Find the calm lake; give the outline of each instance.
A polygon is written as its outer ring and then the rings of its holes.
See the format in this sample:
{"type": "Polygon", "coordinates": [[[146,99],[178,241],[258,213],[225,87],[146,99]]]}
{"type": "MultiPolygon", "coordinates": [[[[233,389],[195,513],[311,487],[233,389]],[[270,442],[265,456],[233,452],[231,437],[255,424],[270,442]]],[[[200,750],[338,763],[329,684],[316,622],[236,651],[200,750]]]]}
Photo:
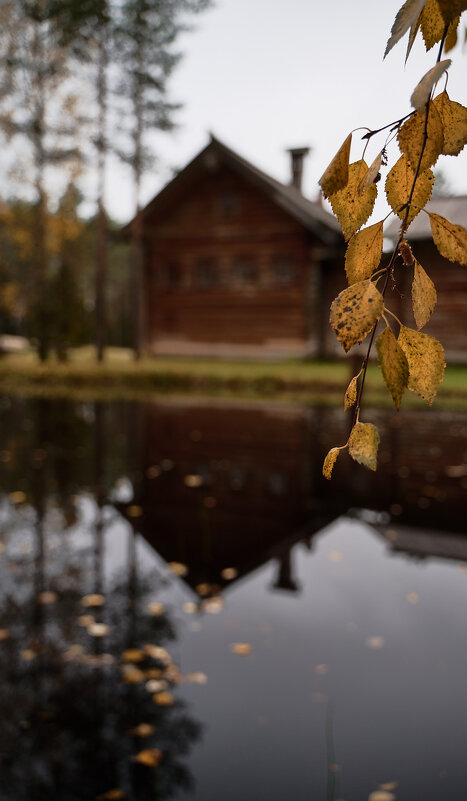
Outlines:
{"type": "Polygon", "coordinates": [[[348,419],[340,409],[239,401],[165,400],[155,403],[92,403],[4,398],[0,400],[0,761],[0,801],[159,801],[338,801],[459,801],[467,795],[467,412],[367,409],[361,418],[381,429],[380,464],[376,475],[340,455],[331,483],[320,476],[326,450],[347,440],[348,419]]]}

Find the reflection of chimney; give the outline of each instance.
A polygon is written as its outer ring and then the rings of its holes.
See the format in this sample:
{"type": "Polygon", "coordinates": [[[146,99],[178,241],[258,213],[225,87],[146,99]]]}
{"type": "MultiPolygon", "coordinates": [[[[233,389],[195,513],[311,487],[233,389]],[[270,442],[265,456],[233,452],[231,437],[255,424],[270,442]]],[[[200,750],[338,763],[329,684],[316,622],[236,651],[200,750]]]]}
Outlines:
{"type": "Polygon", "coordinates": [[[278,556],[279,565],[279,569],[275,584],[273,585],[273,589],[280,589],[295,592],[300,588],[293,576],[293,572],[291,558],[292,549],[291,547],[278,556]]]}
{"type": "Polygon", "coordinates": [[[304,147],[302,148],[296,148],[290,149],[286,152],[289,152],[291,157],[291,184],[301,192],[302,190],[303,164],[304,159],[310,151],[310,147],[304,147]]]}

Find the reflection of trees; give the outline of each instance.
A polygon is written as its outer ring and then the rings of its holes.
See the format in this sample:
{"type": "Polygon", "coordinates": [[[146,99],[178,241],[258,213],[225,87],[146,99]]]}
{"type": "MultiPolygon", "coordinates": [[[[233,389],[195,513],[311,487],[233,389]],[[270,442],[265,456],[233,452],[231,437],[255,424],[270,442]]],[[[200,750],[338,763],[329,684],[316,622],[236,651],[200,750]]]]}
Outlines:
{"type": "MultiPolygon", "coordinates": [[[[104,577],[106,508],[104,489],[108,486],[105,427],[102,408],[91,408],[93,429],[86,420],[74,421],[66,404],[60,410],[66,413],[57,422],[62,440],[52,440],[54,425],[45,406],[33,403],[34,427],[19,425],[17,442],[9,428],[6,490],[26,493],[27,503],[18,510],[4,499],[2,513],[10,532],[3,560],[9,559],[0,593],[0,666],[4,678],[0,685],[0,796],[7,801],[90,800],[118,787],[127,798],[144,801],[171,797],[179,786],[190,788],[191,777],[183,758],[200,734],[200,726],[190,718],[185,704],[173,692],[174,702],[167,706],[155,704],[149,680],[156,675],[172,693],[179,674],[173,662],[155,649],[175,638],[175,630],[167,612],[154,617],[146,613],[148,596],[154,594],[154,577],[149,574],[139,577],[136,553],[122,572],[114,577],[103,600],[104,577]],[[94,485],[96,501],[92,506],[93,519],[81,544],[76,534],[84,534],[80,525],[67,529],[66,504],[82,485],[94,485]],[[159,766],[149,767],[132,759],[143,749],[159,748],[163,755],[159,766]],[[47,454],[20,484],[21,472],[39,442],[47,454]],[[142,722],[153,728],[153,733],[143,738],[133,732],[142,722]],[[70,458],[74,447],[83,451],[83,460],[70,458]],[[83,604],[83,596],[91,591],[95,596],[89,605],[83,604]]],[[[133,531],[128,537],[133,550],[133,531]]]]}

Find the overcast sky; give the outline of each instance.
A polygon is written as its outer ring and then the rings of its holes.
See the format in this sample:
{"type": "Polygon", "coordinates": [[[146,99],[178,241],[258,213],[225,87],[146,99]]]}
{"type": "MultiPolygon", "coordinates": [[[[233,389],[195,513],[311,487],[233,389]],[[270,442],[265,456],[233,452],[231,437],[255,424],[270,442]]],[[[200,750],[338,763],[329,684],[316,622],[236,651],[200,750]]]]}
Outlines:
{"type": "MultiPolygon", "coordinates": [[[[195,27],[178,41],[184,56],[170,82],[169,100],[182,102],[183,107],[177,115],[178,129],[174,132],[154,135],[160,168],[145,179],[144,198],[146,202],[169,181],[175,169],[181,169],[207,144],[210,130],[228,146],[280,181],[289,182],[289,163],[285,148],[309,145],[313,150],[306,163],[304,193],[314,200],[318,191],[317,181],[343,140],[352,129],[361,126],[378,128],[403,116],[410,110],[410,95],[423,74],[436,62],[436,46],[427,54],[421,41],[415,46],[405,67],[406,35],[383,61],[382,57],[394,18],[403,0],[225,0],[217,0],[211,9],[191,20],[195,27]]],[[[132,215],[132,202],[126,173],[114,169],[108,188],[109,211],[119,220],[125,221],[132,215]]],[[[467,105],[467,54],[459,44],[449,55],[453,60],[449,75],[448,92],[452,99],[467,105]]],[[[467,158],[464,152],[459,158],[441,157],[437,166],[443,170],[454,192],[467,193],[467,158]]],[[[384,134],[374,138],[366,158],[369,163],[384,143],[384,134]]],[[[352,160],[362,157],[362,144],[356,132],[353,141],[352,160]]],[[[384,205],[380,200],[376,216],[385,216],[384,205]]]]}

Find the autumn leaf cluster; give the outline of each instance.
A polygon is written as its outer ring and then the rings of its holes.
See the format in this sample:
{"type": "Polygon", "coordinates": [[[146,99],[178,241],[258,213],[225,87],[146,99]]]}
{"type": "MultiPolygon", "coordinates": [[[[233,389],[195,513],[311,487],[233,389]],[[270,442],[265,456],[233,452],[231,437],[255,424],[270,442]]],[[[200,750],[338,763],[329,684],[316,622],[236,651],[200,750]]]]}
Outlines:
{"type": "Polygon", "coordinates": [[[379,436],[375,425],[359,422],[360,404],[370,355],[374,341],[383,379],[396,408],[399,410],[405,389],[416,393],[431,406],[444,375],[445,359],[443,346],[438,340],[422,332],[436,307],[437,293],[432,280],[412,250],[409,227],[419,213],[428,214],[434,243],[440,254],[450,261],[467,267],[467,229],[423,208],[430,198],[434,181],[433,168],[440,156],[457,156],[467,142],[467,108],[450,98],[446,88],[435,95],[437,84],[451,66],[451,59],[442,57],[456,45],[461,15],[467,8],[467,0],[407,0],[396,16],[386,48],[385,56],[408,31],[407,59],[418,32],[422,35],[427,51],[439,43],[438,55],[434,66],[423,76],[411,95],[412,110],[400,119],[375,131],[369,130],[363,137],[365,144],[361,158],[351,163],[352,132],[348,135],[319,181],[321,188],[340,224],[346,241],[345,268],[348,285],[332,302],[329,321],[345,352],[370,337],[367,353],[359,374],[352,379],[345,394],[344,408],[353,410],[353,423],[348,441],[342,446],[332,448],[324,460],[323,473],[328,480],[340,451],[346,449],[355,461],[376,471],[379,436]],[[398,270],[412,272],[411,302],[415,328],[405,326],[386,305],[385,296],[388,288],[397,289],[398,270]],[[400,156],[388,170],[384,186],[387,200],[391,210],[385,219],[363,228],[373,211],[382,169],[387,166],[387,146],[393,138],[397,139],[400,156]],[[401,221],[398,239],[391,257],[383,264],[383,223],[393,214],[401,221]],[[365,158],[366,151],[374,136],[389,129],[386,140],[369,166],[365,158]],[[376,336],[379,325],[384,329],[376,336]]]}

